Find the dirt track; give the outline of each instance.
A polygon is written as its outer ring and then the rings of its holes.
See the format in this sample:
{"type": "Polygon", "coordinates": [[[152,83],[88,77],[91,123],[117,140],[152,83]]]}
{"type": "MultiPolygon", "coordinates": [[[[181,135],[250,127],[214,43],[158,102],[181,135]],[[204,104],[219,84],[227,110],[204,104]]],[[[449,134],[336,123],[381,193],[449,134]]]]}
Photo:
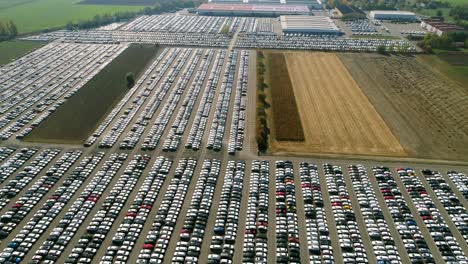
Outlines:
{"type": "Polygon", "coordinates": [[[289,52],[286,58],[303,126],[306,139],[305,143],[283,142],[272,142],[272,151],[347,154],[375,155],[388,156],[406,156],[404,149],[372,105],[348,72],[343,64],[335,54],[327,53],[319,53],[289,52]]]}
{"type": "Polygon", "coordinates": [[[464,88],[437,72],[422,64],[415,57],[405,56],[383,56],[375,54],[340,54],[339,56],[348,70],[398,139],[411,157],[452,160],[465,160],[468,156],[468,104],[468,91],[464,88]]]}

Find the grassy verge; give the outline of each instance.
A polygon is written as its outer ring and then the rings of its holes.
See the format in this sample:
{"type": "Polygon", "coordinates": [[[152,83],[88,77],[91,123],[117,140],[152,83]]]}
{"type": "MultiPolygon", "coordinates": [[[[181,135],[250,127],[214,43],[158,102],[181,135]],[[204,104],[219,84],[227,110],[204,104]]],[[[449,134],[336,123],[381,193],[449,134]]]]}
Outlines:
{"type": "Polygon", "coordinates": [[[359,36],[351,36],[351,38],[355,38],[370,39],[400,39],[400,37],[388,35],[384,35],[370,36],[363,36],[357,35],[359,36]]]}
{"type": "Polygon", "coordinates": [[[257,101],[256,109],[257,113],[256,118],[256,138],[258,146],[258,151],[265,152],[268,148],[268,139],[270,131],[268,125],[267,109],[270,106],[266,100],[265,90],[267,86],[265,82],[265,74],[266,70],[264,61],[265,59],[264,53],[261,51],[257,51],[256,71],[257,83],[257,87],[256,91],[257,101]]]}
{"type": "Polygon", "coordinates": [[[47,44],[46,42],[21,41],[12,40],[14,41],[8,41],[0,42],[0,65],[7,64],[16,59],[30,52],[47,44]]]}
{"type": "Polygon", "coordinates": [[[304,141],[304,134],[295,98],[292,84],[290,78],[284,54],[276,52],[267,53],[267,65],[269,76],[269,84],[271,88],[273,117],[274,127],[276,140],[281,141],[304,141]]]}
{"type": "MultiPolygon", "coordinates": [[[[442,52],[443,53],[436,53],[436,55],[419,55],[418,57],[423,63],[440,72],[447,77],[452,80],[457,82],[464,87],[468,88],[468,66],[450,64],[449,61],[453,59],[453,55],[450,55],[450,60],[446,53],[442,52]]],[[[460,57],[466,57],[466,53],[460,52],[459,51],[460,57]]]]}
{"type": "Polygon", "coordinates": [[[25,137],[25,141],[38,142],[49,142],[78,144],[86,140],[98,125],[127,92],[128,90],[125,77],[128,72],[133,72],[137,77],[143,73],[145,68],[156,54],[158,47],[153,45],[142,45],[136,44],[129,47],[113,61],[87,83],[58,109],[53,113],[28,135],[25,137]]]}

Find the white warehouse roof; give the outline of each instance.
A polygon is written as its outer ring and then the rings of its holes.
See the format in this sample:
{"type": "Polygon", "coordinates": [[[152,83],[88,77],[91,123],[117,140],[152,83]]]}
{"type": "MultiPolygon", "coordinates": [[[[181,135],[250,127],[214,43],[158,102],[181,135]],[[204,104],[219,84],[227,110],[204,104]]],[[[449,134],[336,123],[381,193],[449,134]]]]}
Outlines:
{"type": "Polygon", "coordinates": [[[287,33],[290,32],[316,33],[330,33],[337,34],[341,31],[334,23],[331,18],[324,16],[307,16],[294,15],[290,16],[281,16],[280,20],[283,32],[287,33]]]}
{"type": "Polygon", "coordinates": [[[388,19],[396,18],[400,18],[413,19],[416,17],[415,13],[407,11],[400,11],[382,10],[374,10],[369,13],[370,17],[375,18],[390,18],[388,19]]]}

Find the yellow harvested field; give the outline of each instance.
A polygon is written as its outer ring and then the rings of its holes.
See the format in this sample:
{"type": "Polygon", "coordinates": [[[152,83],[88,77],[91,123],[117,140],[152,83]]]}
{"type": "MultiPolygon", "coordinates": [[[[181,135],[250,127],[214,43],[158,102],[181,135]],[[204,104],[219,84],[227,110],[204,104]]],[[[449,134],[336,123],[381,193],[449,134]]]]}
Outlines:
{"type": "Polygon", "coordinates": [[[350,154],[388,156],[406,156],[406,152],[399,142],[352,77],[342,62],[334,53],[287,52],[286,60],[305,134],[305,142],[285,142],[273,141],[270,149],[274,152],[320,153],[335,154],[350,154]]]}

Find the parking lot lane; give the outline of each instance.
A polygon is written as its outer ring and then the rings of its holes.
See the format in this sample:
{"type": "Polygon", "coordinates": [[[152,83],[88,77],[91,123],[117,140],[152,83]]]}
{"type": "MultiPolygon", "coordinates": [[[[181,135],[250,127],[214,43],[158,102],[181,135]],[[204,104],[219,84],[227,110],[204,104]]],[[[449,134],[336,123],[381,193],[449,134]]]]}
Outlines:
{"type": "Polygon", "coordinates": [[[268,241],[268,254],[267,259],[273,264],[276,260],[276,246],[277,248],[276,241],[276,208],[275,206],[276,198],[275,173],[276,168],[274,160],[270,161],[269,184],[269,193],[268,216],[268,229],[267,233],[268,241]]]}
{"type": "Polygon", "coordinates": [[[409,207],[414,219],[419,227],[422,234],[436,263],[444,263],[444,261],[439,250],[434,241],[427,227],[422,219],[419,214],[410,196],[406,190],[405,186],[402,182],[395,168],[394,167],[390,169],[392,173],[394,179],[398,186],[401,191],[402,195],[407,203],[408,207],[409,207]]]}
{"type": "MultiPolygon", "coordinates": [[[[201,248],[199,259],[199,263],[208,263],[208,256],[210,253],[210,248],[216,216],[217,209],[219,205],[222,188],[227,167],[227,160],[226,158],[221,161],[220,174],[216,186],[212,204],[206,227],[205,229],[205,233],[201,248]]],[[[228,155],[223,155],[226,156],[228,155]]]]}
{"type": "Polygon", "coordinates": [[[310,259],[309,257],[307,237],[307,233],[305,215],[304,213],[305,211],[303,194],[302,192],[300,176],[301,176],[300,171],[300,165],[298,161],[295,161],[293,166],[294,170],[294,179],[296,194],[296,202],[297,200],[296,207],[298,220],[299,236],[300,247],[300,251],[301,261],[305,262],[310,259]]]}
{"type": "Polygon", "coordinates": [[[246,123],[244,137],[244,148],[235,155],[245,159],[249,158],[256,159],[257,147],[255,135],[256,115],[257,114],[256,107],[257,95],[256,97],[257,84],[256,67],[257,57],[256,59],[257,54],[256,51],[250,50],[249,61],[248,76],[249,76],[247,92],[247,98],[246,123]]]}
{"type": "MultiPolygon", "coordinates": [[[[169,263],[173,256],[175,251],[176,245],[179,240],[180,233],[185,221],[187,212],[189,208],[192,196],[194,192],[201,171],[203,166],[203,160],[199,160],[196,167],[188,189],[181,209],[179,213],[178,221],[174,227],[168,246],[165,253],[164,259],[164,263],[169,263]]],[[[205,238],[207,236],[205,233],[205,238]]]]}
{"type": "MultiPolygon", "coordinates": [[[[28,223],[30,219],[45,202],[49,199],[49,195],[55,192],[63,183],[69,176],[74,169],[77,164],[79,164],[86,155],[82,154],[79,158],[60,178],[53,187],[48,190],[48,191],[34,206],[16,226],[10,233],[6,239],[10,239],[14,238],[23,227],[28,223]]],[[[0,211],[0,215],[4,215],[8,211],[11,209],[11,204],[16,203],[17,200],[24,195],[27,189],[25,187],[22,192],[15,197],[11,202],[0,211]]],[[[3,251],[8,244],[6,243],[0,243],[0,252],[3,251]]],[[[48,169],[55,163],[51,163],[47,168],[48,169]]],[[[66,152],[63,150],[62,154],[66,152]]]]}
{"type": "MultiPolygon", "coordinates": [[[[465,208],[468,208],[468,201],[460,190],[448,175],[444,172],[445,173],[441,173],[441,174],[450,187],[458,198],[465,208]]],[[[467,175],[467,173],[463,171],[456,171],[462,173],[465,175],[467,175]]]]}
{"type": "Polygon", "coordinates": [[[322,169],[319,169],[319,175],[321,175],[320,180],[320,184],[322,187],[322,193],[325,211],[328,222],[329,235],[333,249],[333,256],[336,264],[344,264],[342,255],[342,251],[339,242],[335,220],[332,210],[330,197],[322,164],[317,164],[318,167],[322,167],[322,169]]]}
{"type": "MultiPolygon", "coordinates": [[[[465,256],[468,256],[468,245],[457,227],[454,223],[451,218],[448,214],[441,202],[436,195],[428,182],[422,173],[420,171],[416,173],[416,175],[421,181],[424,187],[430,196],[432,201],[433,201],[436,206],[443,217],[445,222],[451,230],[452,234],[455,238],[459,244],[465,254],[465,256]]],[[[465,208],[468,208],[466,206],[465,204],[465,208]]]]}
{"type": "Polygon", "coordinates": [[[379,189],[377,180],[376,179],[372,172],[372,166],[367,166],[366,169],[368,171],[369,179],[372,185],[374,192],[375,193],[380,207],[393,238],[399,254],[403,263],[411,263],[410,259],[406,250],[404,244],[398,231],[393,220],[389,210],[379,189]]]}
{"type": "MultiPolygon", "coordinates": [[[[75,235],[70,241],[58,260],[57,259],[57,263],[63,263],[68,257],[71,252],[71,250],[75,247],[82,235],[87,233],[87,228],[97,211],[101,209],[102,204],[105,200],[108,195],[110,190],[112,189],[119,179],[119,177],[128,165],[132,160],[134,155],[132,154],[127,157],[120,169],[112,180],[108,185],[106,189],[102,194],[100,198],[96,203],[93,208],[90,212],[77,231],[75,235]]],[[[60,213],[58,218],[62,218],[66,211],[66,210],[60,213]]],[[[117,151],[113,152],[109,150],[108,154],[117,153],[117,151]]],[[[107,160],[108,156],[106,155],[102,160],[107,160]]],[[[76,193],[81,193],[82,189],[81,189],[76,193]]],[[[96,166],[98,167],[103,166],[102,165],[96,166]]],[[[87,183],[83,185],[84,187],[87,183]]]]}
{"type": "MultiPolygon", "coordinates": [[[[112,245],[112,239],[117,230],[121,224],[124,220],[124,216],[128,211],[128,210],[132,204],[134,199],[145,179],[151,169],[152,166],[159,155],[151,155],[151,158],[146,167],[143,171],[136,184],[133,188],[124,205],[120,211],[119,215],[116,217],[111,229],[110,229],[105,238],[99,249],[94,256],[93,261],[100,261],[109,246],[112,245]]],[[[129,156],[128,160],[131,160],[132,156],[129,156]]],[[[126,168],[126,164],[121,167],[126,168]]],[[[95,206],[96,209],[101,207],[95,206]]]]}
{"type": "Polygon", "coordinates": [[[236,243],[235,245],[236,249],[234,252],[233,263],[242,263],[243,255],[243,243],[244,239],[246,222],[247,202],[249,194],[249,188],[252,165],[252,162],[246,162],[243,193],[242,197],[239,214],[239,220],[237,230],[236,243]]]}
{"type": "MultiPolygon", "coordinates": [[[[94,177],[96,172],[100,170],[103,165],[108,159],[111,153],[107,153],[96,166],[93,171],[86,179],[80,187],[71,198],[68,203],[60,212],[50,224],[48,228],[44,231],[42,236],[36,242],[26,255],[24,259],[25,261],[29,261],[34,256],[36,252],[43,243],[48,237],[52,230],[58,226],[60,221],[69,210],[75,200],[80,196],[83,191],[94,177]]],[[[67,259],[65,258],[69,255],[65,255],[66,249],[69,248],[71,249],[74,245],[74,241],[80,238],[81,234],[86,232],[86,225],[82,226],[75,234],[75,236],[71,239],[66,248],[62,254],[60,258],[67,259]],[[81,233],[80,229],[82,229],[81,233]]],[[[104,199],[99,199],[94,208],[90,212],[87,217],[87,219],[90,218],[90,215],[94,215],[93,210],[97,208],[96,205],[104,199]]],[[[109,189],[110,185],[107,188],[103,193],[103,195],[107,193],[109,189]]],[[[88,156],[88,154],[82,154],[82,158],[88,156]]],[[[74,164],[78,164],[82,161],[80,159],[74,164]]],[[[70,168],[73,169],[74,165],[70,168]]]]}
{"type": "MultiPolygon", "coordinates": [[[[372,245],[366,225],[364,221],[360,207],[355,193],[353,189],[353,183],[352,183],[348,169],[344,169],[344,177],[351,200],[354,213],[356,217],[356,221],[361,234],[361,238],[364,245],[369,263],[377,263],[377,261],[372,245]]],[[[347,168],[348,166],[346,165],[341,168],[347,168]]]]}

